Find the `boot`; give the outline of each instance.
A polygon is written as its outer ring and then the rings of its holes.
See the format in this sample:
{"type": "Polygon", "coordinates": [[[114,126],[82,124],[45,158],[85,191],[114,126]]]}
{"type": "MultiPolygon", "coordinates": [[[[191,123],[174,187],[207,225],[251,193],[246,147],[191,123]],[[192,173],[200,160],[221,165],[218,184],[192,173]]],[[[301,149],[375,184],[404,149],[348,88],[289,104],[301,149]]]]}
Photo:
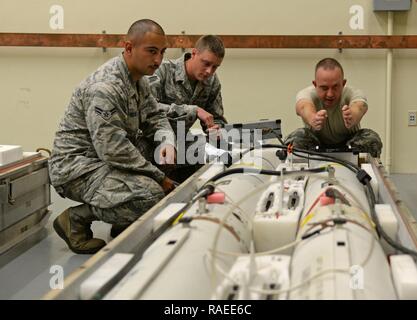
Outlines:
{"type": "Polygon", "coordinates": [[[72,251],[78,254],[94,254],[107,244],[101,239],[92,238],[92,232],[90,228],[92,221],[97,220],[86,204],[85,204],[67,209],[54,220],[53,226],[58,235],[64,240],[72,251]]]}
{"type": "Polygon", "coordinates": [[[128,226],[113,224],[111,229],[110,234],[112,238],[115,238],[127,228],[128,226]]]}

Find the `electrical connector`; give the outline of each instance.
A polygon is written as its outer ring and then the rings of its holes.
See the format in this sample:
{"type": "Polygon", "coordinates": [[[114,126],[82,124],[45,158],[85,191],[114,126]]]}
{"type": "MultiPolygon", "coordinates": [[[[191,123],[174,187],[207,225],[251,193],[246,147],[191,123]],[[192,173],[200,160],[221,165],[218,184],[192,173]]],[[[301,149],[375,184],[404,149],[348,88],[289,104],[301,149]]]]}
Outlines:
{"type": "Polygon", "coordinates": [[[215,185],[214,182],[210,181],[209,182],[203,185],[197,193],[193,196],[192,201],[194,201],[202,197],[205,197],[213,193],[215,189],[215,185]]]}
{"type": "Polygon", "coordinates": [[[285,161],[287,157],[287,150],[281,149],[276,152],[276,155],[281,161],[285,161]]]}
{"type": "Polygon", "coordinates": [[[346,219],[342,218],[334,218],[333,221],[335,225],[342,225],[346,223],[347,222],[346,219]]]}
{"type": "Polygon", "coordinates": [[[189,224],[193,219],[193,217],[183,217],[177,222],[184,224],[189,224]]]}
{"type": "Polygon", "coordinates": [[[365,170],[361,169],[357,172],[356,176],[359,181],[364,185],[365,185],[369,182],[370,182],[372,178],[371,177],[365,170]]]}

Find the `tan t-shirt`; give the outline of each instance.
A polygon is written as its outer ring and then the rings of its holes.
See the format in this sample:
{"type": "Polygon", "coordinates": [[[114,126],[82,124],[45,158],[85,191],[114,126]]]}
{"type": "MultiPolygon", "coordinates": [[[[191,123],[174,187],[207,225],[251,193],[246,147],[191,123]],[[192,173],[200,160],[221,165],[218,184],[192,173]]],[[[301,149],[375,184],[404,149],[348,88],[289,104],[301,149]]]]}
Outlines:
{"type": "MultiPolygon", "coordinates": [[[[342,107],[345,105],[349,105],[356,101],[362,101],[367,107],[367,100],[364,94],[361,90],[346,86],[343,89],[340,101],[331,108],[325,108],[324,107],[322,102],[317,95],[315,87],[312,85],[299,91],[296,96],[296,104],[299,100],[304,99],[312,101],[315,106],[317,111],[324,109],[326,109],[328,117],[323,127],[320,131],[314,131],[321,142],[327,145],[332,145],[339,144],[344,142],[360,129],[360,125],[359,124],[349,129],[345,127],[342,114],[342,107]]],[[[306,127],[311,129],[311,126],[305,123],[306,127]]]]}

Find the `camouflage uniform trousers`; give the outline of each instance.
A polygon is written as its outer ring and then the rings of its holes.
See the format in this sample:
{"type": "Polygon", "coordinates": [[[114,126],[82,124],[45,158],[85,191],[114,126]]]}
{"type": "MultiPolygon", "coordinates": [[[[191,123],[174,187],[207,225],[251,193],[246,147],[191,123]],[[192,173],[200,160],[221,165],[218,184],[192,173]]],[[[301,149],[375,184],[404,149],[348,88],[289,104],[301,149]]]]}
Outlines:
{"type": "Polygon", "coordinates": [[[108,223],[126,227],[132,223],[157,203],[165,196],[162,187],[152,178],[129,171],[120,170],[104,165],[104,166],[64,185],[56,188],[57,192],[61,195],[75,201],[87,204],[91,212],[97,219],[108,223]]]}
{"type": "MultiPolygon", "coordinates": [[[[378,134],[374,131],[370,129],[361,129],[347,139],[343,144],[348,145],[360,152],[369,153],[374,157],[380,157],[383,144],[378,134]]],[[[293,144],[294,147],[307,150],[316,147],[314,146],[327,147],[333,147],[331,146],[322,144],[319,139],[311,129],[305,128],[299,128],[289,134],[285,140],[285,144],[293,144]]]]}
{"type": "MultiPolygon", "coordinates": [[[[122,228],[126,227],[132,223],[162,199],[165,195],[162,188],[154,179],[132,171],[117,169],[106,164],[98,169],[55,189],[61,195],[72,200],[86,204],[89,208],[82,207],[90,212],[99,220],[116,225],[122,228]]],[[[152,161],[154,149],[151,143],[146,139],[140,139],[136,145],[140,152],[148,161],[152,161]]],[[[77,212],[81,219],[83,215],[80,207],[78,210],[73,210],[74,216],[77,220],[77,212]]]]}

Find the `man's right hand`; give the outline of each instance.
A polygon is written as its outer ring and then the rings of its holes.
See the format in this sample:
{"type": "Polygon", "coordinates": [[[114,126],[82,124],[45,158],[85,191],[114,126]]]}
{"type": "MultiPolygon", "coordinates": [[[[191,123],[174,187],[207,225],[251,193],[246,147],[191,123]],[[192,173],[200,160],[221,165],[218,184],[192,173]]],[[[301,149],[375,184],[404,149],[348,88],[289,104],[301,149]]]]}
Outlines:
{"type": "Polygon", "coordinates": [[[214,119],[213,115],[203,109],[199,107],[197,107],[197,116],[205,125],[208,129],[209,129],[215,125],[214,123],[214,119]]]}
{"type": "Polygon", "coordinates": [[[163,190],[166,195],[168,194],[175,189],[175,185],[173,180],[172,180],[167,177],[165,177],[161,184],[163,190]]]}
{"type": "Polygon", "coordinates": [[[318,131],[322,129],[326,120],[327,116],[327,111],[325,110],[321,110],[317,112],[316,112],[314,116],[310,122],[310,126],[311,126],[313,130],[318,131]]]}

